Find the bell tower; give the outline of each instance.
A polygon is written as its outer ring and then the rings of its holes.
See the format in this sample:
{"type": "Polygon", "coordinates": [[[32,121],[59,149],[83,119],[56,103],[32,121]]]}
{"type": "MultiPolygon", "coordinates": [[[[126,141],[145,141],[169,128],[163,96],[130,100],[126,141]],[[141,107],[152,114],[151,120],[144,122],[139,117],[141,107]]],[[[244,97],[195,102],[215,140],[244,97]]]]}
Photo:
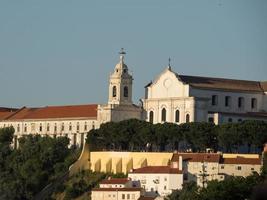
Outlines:
{"type": "Polygon", "coordinates": [[[109,97],[108,104],[123,105],[127,105],[132,104],[132,84],[133,80],[132,75],[129,74],[127,65],[124,62],[124,57],[126,53],[125,52],[123,47],[119,53],[120,55],[120,59],[118,64],[116,65],[113,73],[111,73],[109,83],[109,97]]]}

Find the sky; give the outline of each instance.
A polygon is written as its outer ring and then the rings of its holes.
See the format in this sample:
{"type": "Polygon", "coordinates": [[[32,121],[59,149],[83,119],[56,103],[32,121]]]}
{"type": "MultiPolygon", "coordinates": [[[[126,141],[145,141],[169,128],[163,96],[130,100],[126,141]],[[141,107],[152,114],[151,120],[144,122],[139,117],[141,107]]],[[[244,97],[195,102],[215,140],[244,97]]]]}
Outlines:
{"type": "Polygon", "coordinates": [[[164,70],[170,56],[172,69],[179,74],[252,80],[267,80],[267,0],[261,0],[133,0],[17,0],[0,0],[0,106],[16,107],[27,106],[34,107],[52,105],[64,105],[98,103],[106,103],[108,96],[108,78],[119,59],[118,51],[123,47],[127,53],[125,61],[134,77],[133,94],[135,103],[144,96],[144,86],[164,70]]]}

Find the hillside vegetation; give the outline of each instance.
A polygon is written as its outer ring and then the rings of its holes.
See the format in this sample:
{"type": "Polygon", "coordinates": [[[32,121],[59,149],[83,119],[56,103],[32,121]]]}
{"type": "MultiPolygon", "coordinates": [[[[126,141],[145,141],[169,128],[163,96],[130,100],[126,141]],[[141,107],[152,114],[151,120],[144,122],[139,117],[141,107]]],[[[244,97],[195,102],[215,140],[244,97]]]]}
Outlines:
{"type": "Polygon", "coordinates": [[[255,152],[257,153],[261,152],[263,144],[267,141],[267,123],[263,121],[244,121],[241,123],[229,123],[220,125],[216,125],[212,123],[200,122],[185,123],[180,125],[170,123],[156,124],[152,124],[148,122],[133,119],[119,122],[117,123],[111,122],[101,125],[99,129],[95,130],[91,130],[87,136],[87,141],[90,145],[90,150],[107,150],[130,151],[172,151],[177,150],[181,151],[190,150],[194,152],[202,152],[209,148],[226,152],[239,152],[241,146],[247,150],[247,153],[255,152]]]}
{"type": "Polygon", "coordinates": [[[50,137],[42,137],[39,135],[28,135],[19,139],[19,148],[15,149],[11,148],[12,141],[14,132],[14,128],[4,128],[0,130],[0,200],[24,200],[33,199],[34,195],[41,191],[45,186],[67,171],[70,164],[74,162],[77,157],[74,150],[68,148],[69,143],[69,139],[65,137],[52,138],[50,137]]]}

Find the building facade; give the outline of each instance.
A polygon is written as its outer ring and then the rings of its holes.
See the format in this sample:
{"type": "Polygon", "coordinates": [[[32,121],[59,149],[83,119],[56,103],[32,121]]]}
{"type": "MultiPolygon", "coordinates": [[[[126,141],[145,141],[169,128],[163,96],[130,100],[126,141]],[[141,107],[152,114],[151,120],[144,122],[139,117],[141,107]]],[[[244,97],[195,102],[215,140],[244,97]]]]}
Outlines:
{"type": "Polygon", "coordinates": [[[145,97],[143,100],[146,120],[155,123],[171,122],[179,124],[189,122],[213,122],[216,124],[231,122],[240,122],[248,119],[267,120],[267,82],[251,81],[204,77],[180,75],[172,71],[170,64],[155,80],[147,85],[145,91],[145,97]]]}
{"type": "Polygon", "coordinates": [[[123,120],[135,118],[138,119],[142,119],[142,108],[132,103],[132,92],[133,78],[130,74],[127,66],[124,61],[124,57],[125,53],[122,48],[120,55],[120,59],[109,79],[109,96],[107,104],[72,105],[70,106],[51,106],[36,108],[30,108],[24,107],[20,109],[6,108],[0,108],[0,128],[13,126],[15,130],[14,145],[16,147],[18,143],[18,138],[28,134],[33,134],[48,135],[52,137],[67,136],[70,140],[70,145],[82,146],[85,140],[87,134],[91,129],[98,128],[103,123],[112,121],[117,122],[123,120]]]}
{"type": "Polygon", "coordinates": [[[141,187],[144,188],[147,193],[152,195],[153,194],[162,196],[166,196],[172,193],[174,191],[172,190],[182,189],[183,181],[183,173],[181,169],[179,169],[178,165],[177,167],[173,166],[149,166],[141,168],[135,169],[128,173],[128,177],[135,181],[140,181],[141,187]]]}
{"type": "Polygon", "coordinates": [[[137,182],[133,182],[131,179],[125,178],[109,178],[100,182],[99,187],[100,188],[96,188],[92,189],[92,193],[91,196],[92,200],[138,200],[143,194],[143,190],[139,186],[141,185],[137,182]]]}
{"type": "Polygon", "coordinates": [[[94,128],[98,128],[101,124],[112,121],[116,122],[132,118],[145,120],[155,123],[159,123],[170,122],[178,124],[188,122],[213,122],[217,124],[231,122],[238,122],[249,119],[267,120],[267,82],[235,80],[229,79],[200,77],[180,75],[172,71],[170,64],[153,82],[146,86],[144,99],[142,101],[142,106],[134,105],[132,99],[133,78],[124,60],[125,53],[122,49],[118,63],[109,77],[108,104],[98,104],[63,106],[51,106],[36,108],[30,108],[24,107],[20,109],[6,108],[0,108],[0,128],[4,127],[13,126],[15,129],[14,143],[16,147],[18,137],[28,134],[34,134],[49,135],[53,137],[66,136],[71,140],[71,145],[83,145],[85,138],[85,134],[94,128]]]}

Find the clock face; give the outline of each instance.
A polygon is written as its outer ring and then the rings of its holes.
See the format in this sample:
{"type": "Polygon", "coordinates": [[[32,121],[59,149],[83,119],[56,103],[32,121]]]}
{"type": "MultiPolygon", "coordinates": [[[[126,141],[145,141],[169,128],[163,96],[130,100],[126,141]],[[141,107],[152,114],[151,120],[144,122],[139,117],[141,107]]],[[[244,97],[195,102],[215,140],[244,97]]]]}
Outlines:
{"type": "Polygon", "coordinates": [[[163,84],[166,89],[170,88],[172,84],[172,80],[168,78],[169,79],[165,79],[163,83],[163,84]]]}

